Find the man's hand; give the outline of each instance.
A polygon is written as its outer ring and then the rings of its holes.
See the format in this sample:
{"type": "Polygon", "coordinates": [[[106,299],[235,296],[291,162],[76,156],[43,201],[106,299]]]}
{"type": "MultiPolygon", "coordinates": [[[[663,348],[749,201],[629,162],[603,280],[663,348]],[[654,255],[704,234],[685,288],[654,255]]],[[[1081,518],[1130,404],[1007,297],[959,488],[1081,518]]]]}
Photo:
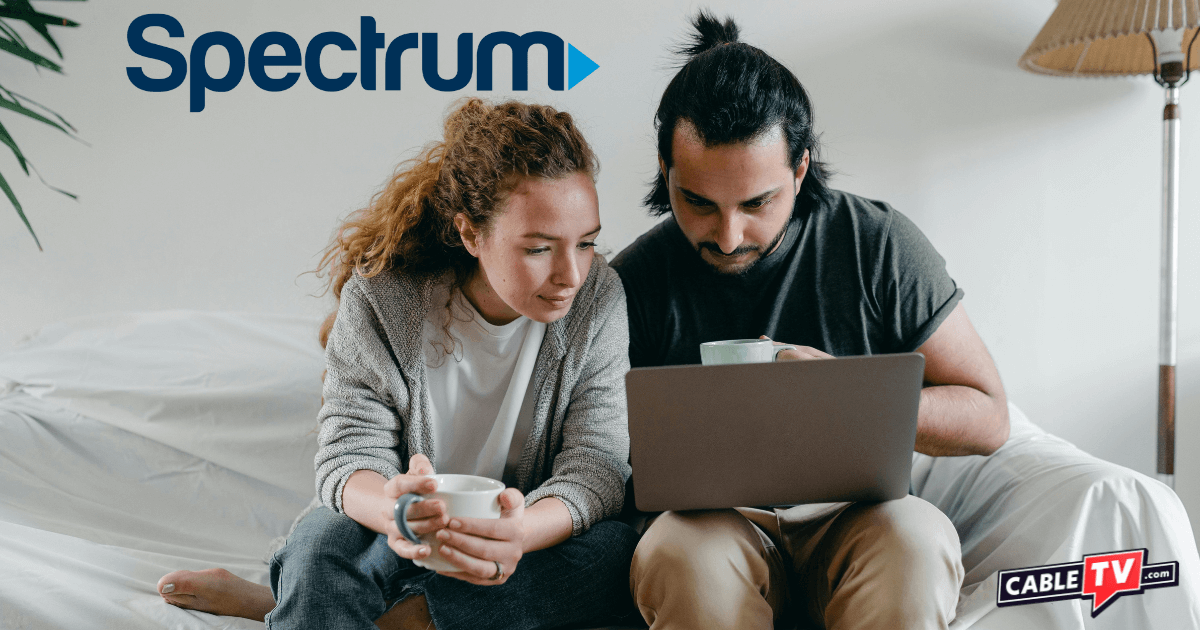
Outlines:
{"type": "MultiPolygon", "coordinates": [[[[412,543],[400,533],[394,519],[394,506],[399,497],[406,493],[427,494],[437,490],[437,481],[425,475],[434,475],[433,466],[424,454],[416,454],[410,459],[408,473],[393,476],[384,486],[384,499],[380,506],[389,547],[401,557],[412,560],[427,557],[431,551],[429,545],[412,543]]],[[[444,502],[437,500],[425,500],[408,505],[407,520],[412,531],[419,536],[435,532],[447,526],[449,522],[444,502]]]]}
{"type": "Polygon", "coordinates": [[[439,554],[462,571],[438,573],[482,586],[503,584],[514,573],[523,554],[524,542],[524,498],[521,492],[511,487],[503,491],[499,497],[502,513],[500,519],[484,519],[457,517],[451,519],[448,527],[437,532],[437,537],[441,544],[439,554]],[[498,579],[491,579],[497,574],[497,562],[502,576],[498,579]]]}
{"type": "MultiPolygon", "coordinates": [[[[780,346],[791,345],[794,347],[781,351],[776,354],[775,361],[790,361],[803,360],[832,359],[834,357],[818,349],[810,347],[784,343],[776,341],[773,345],[780,346]]],[[[759,339],[770,339],[766,335],[762,335],[759,339]]]]}

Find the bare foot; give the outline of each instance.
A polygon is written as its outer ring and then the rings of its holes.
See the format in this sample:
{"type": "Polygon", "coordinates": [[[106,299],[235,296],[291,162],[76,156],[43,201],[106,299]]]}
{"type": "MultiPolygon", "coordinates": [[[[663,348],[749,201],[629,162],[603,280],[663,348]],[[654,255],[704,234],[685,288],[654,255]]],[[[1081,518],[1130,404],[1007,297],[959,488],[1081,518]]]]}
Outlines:
{"type": "Polygon", "coordinates": [[[215,568],[196,572],[188,571],[176,571],[163,576],[157,584],[157,590],[167,603],[182,608],[196,610],[217,615],[233,616],[262,621],[275,605],[271,591],[268,587],[247,581],[221,568],[215,568]]]}

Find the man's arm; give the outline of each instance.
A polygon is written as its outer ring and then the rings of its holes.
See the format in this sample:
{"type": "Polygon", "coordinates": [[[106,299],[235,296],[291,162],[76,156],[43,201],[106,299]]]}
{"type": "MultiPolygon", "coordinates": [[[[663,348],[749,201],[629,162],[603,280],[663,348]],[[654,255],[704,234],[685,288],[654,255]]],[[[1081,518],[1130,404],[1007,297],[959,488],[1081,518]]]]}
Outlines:
{"type": "Polygon", "coordinates": [[[924,388],[921,393],[915,450],[931,456],[988,455],[1004,444],[1009,434],[1009,422],[1005,392],[994,363],[985,345],[976,332],[960,302],[934,333],[917,351],[925,356],[924,388]]]}

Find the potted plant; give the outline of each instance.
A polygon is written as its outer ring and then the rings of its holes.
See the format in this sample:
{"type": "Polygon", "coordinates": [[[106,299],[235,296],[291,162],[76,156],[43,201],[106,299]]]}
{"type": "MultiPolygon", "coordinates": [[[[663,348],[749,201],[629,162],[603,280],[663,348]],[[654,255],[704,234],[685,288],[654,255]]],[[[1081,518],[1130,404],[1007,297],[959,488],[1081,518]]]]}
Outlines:
{"type": "MultiPolygon", "coordinates": [[[[30,0],[0,0],[0,50],[9,53],[29,62],[38,68],[43,68],[61,74],[63,69],[59,63],[33,50],[16,27],[18,23],[23,23],[50,46],[61,62],[62,52],[50,31],[50,27],[75,27],[79,24],[69,19],[40,12],[33,7],[30,0]]],[[[76,129],[61,116],[52,110],[20,94],[13,92],[0,84],[0,108],[41,122],[76,138],[76,129]]],[[[46,186],[73,199],[78,198],[73,194],[50,185],[45,180],[24,154],[0,120],[0,141],[11,150],[25,174],[30,175],[31,169],[46,186]]],[[[42,247],[13,190],[4,175],[0,171],[0,187],[33,237],[40,252],[42,247]]]]}

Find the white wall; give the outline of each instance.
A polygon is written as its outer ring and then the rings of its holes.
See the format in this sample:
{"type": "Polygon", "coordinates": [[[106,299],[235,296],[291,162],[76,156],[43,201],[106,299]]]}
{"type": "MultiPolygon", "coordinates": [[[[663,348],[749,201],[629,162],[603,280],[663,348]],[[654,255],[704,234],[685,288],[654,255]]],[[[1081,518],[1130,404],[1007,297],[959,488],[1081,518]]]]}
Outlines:
{"type": "MultiPolygon", "coordinates": [[[[616,252],[653,223],[637,204],[655,167],[651,117],[674,64],[666,48],[682,34],[693,3],[438,2],[434,3],[209,0],[205,2],[41,3],[83,23],[80,29],[59,31],[69,76],[40,75],[6,57],[0,65],[4,84],[56,108],[79,128],[87,147],[46,128],[0,112],[2,120],[48,179],[81,195],[76,204],[19,175],[14,160],[0,157],[0,170],[13,182],[47,251],[39,253],[13,211],[0,203],[0,350],[47,322],[99,311],[185,308],[322,314],[330,303],[310,296],[321,286],[308,274],[340,217],[363,204],[401,158],[438,134],[440,118],[453,99],[473,92],[440,93],[420,82],[417,56],[406,54],[402,91],[321,93],[304,81],[282,94],[259,91],[246,76],[234,92],[208,95],[205,112],[188,113],[186,87],[158,95],[136,90],[125,77],[126,65],[157,66],[127,49],[125,29],[140,14],[165,11],[182,21],[187,37],[169,44],[184,51],[199,34],[216,29],[232,32],[247,46],[258,33],[282,29],[304,44],[316,33],[336,29],[357,39],[359,15],[373,15],[389,38],[411,31],[441,33],[444,54],[457,33],[546,30],[560,35],[599,63],[601,69],[569,92],[548,92],[537,48],[531,60],[531,91],[515,95],[567,108],[580,120],[603,161],[600,189],[605,245],[616,252]]],[[[1018,71],[1016,61],[1055,6],[1050,0],[979,1],[793,0],[708,5],[738,17],[746,39],[791,66],[811,93],[838,187],[888,201],[914,219],[948,260],[951,273],[966,291],[965,305],[998,364],[1011,397],[1039,424],[1100,456],[1150,474],[1154,471],[1162,90],[1147,79],[1067,81],[1018,71]]],[[[1200,87],[1182,89],[1184,116],[1181,245],[1178,490],[1194,514],[1200,503],[1200,348],[1200,185],[1200,136],[1189,112],[1200,111],[1200,87]]],[[[357,53],[326,53],[326,73],[357,69],[357,53]]],[[[496,86],[509,86],[506,52],[498,52],[496,86]]],[[[220,53],[210,58],[211,73],[224,73],[220,53]]],[[[443,54],[443,75],[452,73],[453,55],[443,54]]]]}

